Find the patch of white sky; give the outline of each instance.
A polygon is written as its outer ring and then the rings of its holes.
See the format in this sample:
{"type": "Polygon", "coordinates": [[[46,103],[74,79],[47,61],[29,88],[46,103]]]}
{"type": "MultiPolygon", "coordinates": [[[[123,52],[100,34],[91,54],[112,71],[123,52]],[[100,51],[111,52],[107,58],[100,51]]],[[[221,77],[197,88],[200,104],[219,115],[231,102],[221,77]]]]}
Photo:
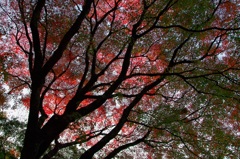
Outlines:
{"type": "MultiPolygon", "coordinates": [[[[227,51],[226,51],[219,53],[217,56],[218,60],[222,61],[224,57],[227,57],[227,51]]],[[[220,42],[219,47],[222,47],[222,43],[221,44],[220,42]]]]}
{"type": "MultiPolygon", "coordinates": [[[[28,109],[20,102],[22,97],[29,95],[30,91],[29,89],[25,88],[23,88],[19,95],[13,96],[10,95],[10,97],[5,103],[6,107],[4,107],[3,111],[6,112],[7,118],[11,119],[15,119],[14,118],[20,121],[21,122],[26,122],[28,117],[28,109]]],[[[5,84],[1,87],[3,87],[5,93],[9,92],[10,89],[8,85],[5,84]]]]}
{"type": "Polygon", "coordinates": [[[75,9],[80,12],[82,11],[82,5],[80,4],[76,5],[75,5],[74,9],[75,9]]]}

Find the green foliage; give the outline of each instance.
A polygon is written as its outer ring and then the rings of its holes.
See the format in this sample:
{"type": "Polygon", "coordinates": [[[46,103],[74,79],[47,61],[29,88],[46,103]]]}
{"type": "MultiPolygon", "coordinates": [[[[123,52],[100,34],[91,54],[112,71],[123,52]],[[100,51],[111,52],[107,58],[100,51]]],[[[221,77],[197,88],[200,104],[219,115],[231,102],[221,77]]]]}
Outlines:
{"type": "Polygon", "coordinates": [[[18,159],[12,155],[8,152],[3,152],[5,151],[0,150],[0,159],[18,159]]]}
{"type": "Polygon", "coordinates": [[[1,132],[0,139],[0,144],[1,146],[0,153],[3,157],[5,154],[5,158],[8,159],[15,159],[15,157],[9,152],[11,151],[15,151],[13,152],[19,153],[22,147],[22,144],[24,135],[25,123],[20,122],[16,119],[9,119],[3,114],[5,113],[1,113],[0,124],[0,134],[1,132]]]}
{"type": "Polygon", "coordinates": [[[197,29],[198,28],[202,25],[206,25],[205,21],[206,23],[207,18],[211,18],[209,16],[213,11],[214,8],[212,3],[210,2],[212,1],[200,0],[194,0],[190,1],[186,0],[177,1],[179,2],[170,9],[170,10],[163,18],[161,22],[166,25],[172,25],[172,24],[176,25],[176,24],[185,26],[186,27],[193,29],[197,29]]]}
{"type": "Polygon", "coordinates": [[[74,146],[70,146],[66,148],[62,149],[53,157],[51,158],[54,159],[61,159],[59,158],[64,159],[68,159],[71,155],[71,159],[78,159],[81,153],[83,153],[83,151],[78,149],[75,144],[74,146]]]}

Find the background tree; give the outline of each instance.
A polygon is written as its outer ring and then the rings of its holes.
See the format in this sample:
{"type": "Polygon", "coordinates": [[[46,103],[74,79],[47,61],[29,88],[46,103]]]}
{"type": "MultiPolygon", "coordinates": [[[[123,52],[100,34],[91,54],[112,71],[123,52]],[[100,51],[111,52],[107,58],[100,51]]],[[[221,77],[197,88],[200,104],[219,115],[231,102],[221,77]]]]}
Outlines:
{"type": "Polygon", "coordinates": [[[20,153],[19,153],[22,147],[22,141],[21,143],[23,136],[23,132],[25,124],[18,121],[19,120],[13,119],[7,119],[6,114],[1,112],[0,115],[0,130],[1,128],[0,143],[1,146],[0,151],[0,158],[3,159],[15,159],[19,157],[20,157],[20,153]]]}
{"type": "Polygon", "coordinates": [[[218,0],[214,1],[199,0],[195,1],[181,0],[111,0],[95,1],[91,0],[47,1],[43,0],[31,1],[18,0],[1,2],[1,12],[6,19],[2,23],[9,26],[7,33],[2,40],[7,39],[3,46],[10,46],[8,51],[2,51],[1,55],[8,79],[5,80],[11,89],[10,93],[18,93],[25,89],[31,90],[29,96],[23,96],[22,101],[29,109],[28,123],[20,159],[51,158],[58,155],[64,158],[64,153],[68,147],[72,154],[72,158],[112,158],[117,155],[127,158],[138,152],[138,157],[147,158],[208,158],[239,157],[239,80],[239,30],[239,1],[218,0]]]}

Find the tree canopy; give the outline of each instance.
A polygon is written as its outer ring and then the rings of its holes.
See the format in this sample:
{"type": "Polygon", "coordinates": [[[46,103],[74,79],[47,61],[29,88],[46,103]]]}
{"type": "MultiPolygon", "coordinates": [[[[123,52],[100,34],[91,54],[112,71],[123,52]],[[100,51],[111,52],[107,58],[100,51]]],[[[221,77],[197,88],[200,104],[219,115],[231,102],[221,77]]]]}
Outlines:
{"type": "MultiPolygon", "coordinates": [[[[98,158],[147,158],[151,159],[162,158],[239,158],[240,128],[239,118],[240,100],[240,0],[128,0],[71,0],[65,1],[53,0],[2,0],[0,4],[1,23],[0,38],[1,88],[8,87],[7,95],[1,92],[0,105],[7,105],[12,97],[20,102],[15,107],[27,107],[29,113],[22,145],[15,149],[13,156],[26,159],[75,158],[83,159],[98,158]]],[[[15,123],[10,128],[16,132],[22,130],[23,125],[17,121],[1,116],[1,127],[7,128],[7,123],[15,123]]],[[[7,132],[1,130],[0,136],[4,136],[7,132]]]]}

